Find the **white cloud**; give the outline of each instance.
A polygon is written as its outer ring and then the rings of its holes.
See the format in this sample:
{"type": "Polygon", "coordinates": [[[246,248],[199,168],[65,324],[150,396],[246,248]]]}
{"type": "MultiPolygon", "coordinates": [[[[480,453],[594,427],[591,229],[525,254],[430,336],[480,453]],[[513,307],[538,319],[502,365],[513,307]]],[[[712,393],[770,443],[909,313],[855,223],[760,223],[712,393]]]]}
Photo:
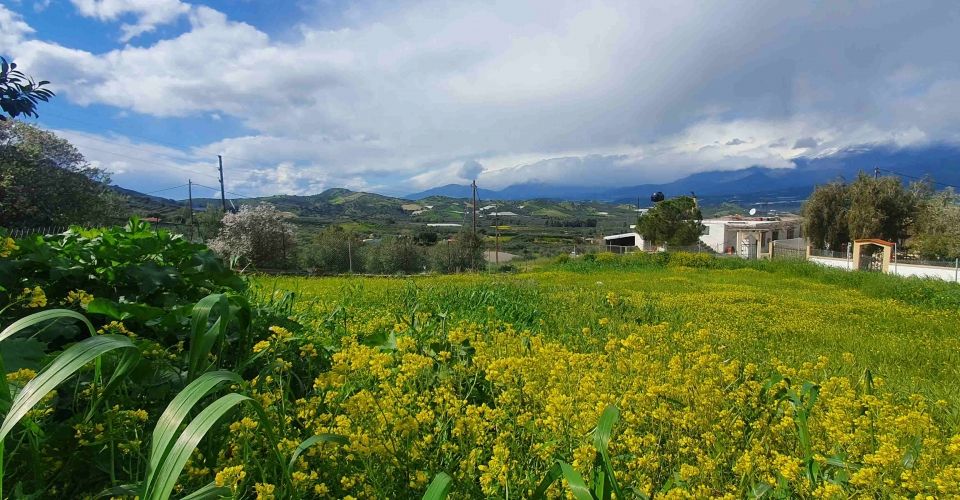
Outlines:
{"type": "Polygon", "coordinates": [[[135,23],[126,23],[121,26],[122,34],[121,41],[126,42],[140,35],[154,30],[157,26],[173,22],[190,11],[190,5],[177,0],[70,0],[81,15],[97,19],[101,21],[113,21],[125,16],[133,16],[137,19],[135,23]]]}
{"type": "Polygon", "coordinates": [[[22,18],[19,14],[10,10],[0,3],[0,53],[7,54],[19,44],[25,36],[35,32],[22,18]]]}
{"type": "MultiPolygon", "coordinates": [[[[449,3],[429,1],[394,5],[380,13],[355,7],[344,26],[332,29],[306,19],[281,41],[208,7],[191,7],[178,1],[73,0],[82,13],[105,21],[136,16],[135,26],[154,27],[186,15],[191,27],[184,33],[143,47],[127,46],[95,54],[33,38],[26,24],[0,37],[33,72],[53,81],[60,96],[78,104],[110,104],[125,110],[160,117],[214,116],[239,121],[253,132],[196,149],[206,157],[219,153],[253,161],[244,188],[301,192],[341,182],[402,192],[465,179],[465,161],[480,162],[479,180],[490,188],[530,180],[595,185],[669,180],[700,170],[740,168],[757,164],[786,168],[798,154],[821,154],[847,146],[872,142],[916,143],[960,138],[960,72],[949,49],[960,40],[960,7],[939,3],[917,5],[761,4],[626,1],[449,3]]],[[[0,27],[18,20],[0,6],[0,27]]]]}

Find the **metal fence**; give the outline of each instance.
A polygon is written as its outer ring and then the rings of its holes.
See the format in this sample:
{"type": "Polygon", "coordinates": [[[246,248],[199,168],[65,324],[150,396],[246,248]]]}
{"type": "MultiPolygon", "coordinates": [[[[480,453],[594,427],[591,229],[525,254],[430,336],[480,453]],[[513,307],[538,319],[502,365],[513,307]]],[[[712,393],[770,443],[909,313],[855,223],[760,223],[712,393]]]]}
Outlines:
{"type": "Polygon", "coordinates": [[[850,253],[844,250],[840,251],[827,249],[822,249],[812,248],[810,252],[810,256],[844,259],[850,258],[850,253]]]}
{"type": "Polygon", "coordinates": [[[776,240],[772,242],[770,259],[806,259],[807,253],[807,240],[804,238],[792,238],[794,239],[776,240]]]}

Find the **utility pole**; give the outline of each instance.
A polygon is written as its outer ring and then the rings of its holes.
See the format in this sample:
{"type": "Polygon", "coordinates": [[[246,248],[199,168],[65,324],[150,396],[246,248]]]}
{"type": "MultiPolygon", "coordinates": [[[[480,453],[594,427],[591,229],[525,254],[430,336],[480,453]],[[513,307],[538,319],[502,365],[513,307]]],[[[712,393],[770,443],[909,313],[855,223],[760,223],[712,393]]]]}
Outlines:
{"type": "Polygon", "coordinates": [[[347,236],[348,250],[348,262],[349,270],[350,274],[353,274],[352,257],[352,247],[351,243],[352,235],[348,234],[347,236]]]}
{"type": "Polygon", "coordinates": [[[476,182],[477,181],[473,180],[472,185],[472,194],[473,216],[473,220],[472,225],[474,236],[476,236],[477,211],[477,189],[476,182]]]}
{"type": "Polygon", "coordinates": [[[219,168],[219,180],[220,184],[221,194],[222,209],[225,214],[227,210],[226,206],[224,185],[222,156],[218,154],[219,168]]]}
{"type": "Polygon", "coordinates": [[[498,267],[499,263],[499,251],[500,247],[499,244],[500,218],[499,207],[495,208],[496,211],[497,209],[495,222],[496,226],[495,233],[496,237],[495,238],[495,262],[498,267]]]}
{"type": "Polygon", "coordinates": [[[188,178],[188,200],[189,216],[190,234],[192,239],[192,235],[194,228],[194,215],[192,199],[192,180],[188,178]]]}

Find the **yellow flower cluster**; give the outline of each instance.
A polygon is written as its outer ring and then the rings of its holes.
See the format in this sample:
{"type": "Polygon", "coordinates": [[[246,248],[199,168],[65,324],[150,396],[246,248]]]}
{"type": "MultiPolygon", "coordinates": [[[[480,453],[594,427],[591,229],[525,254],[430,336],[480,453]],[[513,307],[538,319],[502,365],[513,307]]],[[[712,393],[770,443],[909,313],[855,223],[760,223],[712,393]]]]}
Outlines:
{"type": "Polygon", "coordinates": [[[15,239],[8,237],[4,237],[2,241],[0,241],[0,258],[4,258],[8,257],[15,251],[20,248],[16,244],[15,239]]]}
{"type": "Polygon", "coordinates": [[[66,297],[62,302],[65,305],[79,305],[84,308],[94,299],[93,295],[81,289],[69,291],[66,297]]]}
{"type": "Polygon", "coordinates": [[[39,308],[47,306],[47,298],[44,291],[38,286],[31,288],[24,288],[18,299],[27,303],[23,307],[30,308],[39,308]]]}
{"type": "Polygon", "coordinates": [[[99,329],[96,332],[101,335],[108,334],[123,335],[134,339],[138,337],[136,334],[127,329],[123,322],[117,321],[112,321],[99,329]]]}
{"type": "Polygon", "coordinates": [[[215,475],[215,483],[217,487],[226,487],[236,491],[238,484],[244,480],[246,476],[246,473],[243,465],[225,467],[215,475]]]}

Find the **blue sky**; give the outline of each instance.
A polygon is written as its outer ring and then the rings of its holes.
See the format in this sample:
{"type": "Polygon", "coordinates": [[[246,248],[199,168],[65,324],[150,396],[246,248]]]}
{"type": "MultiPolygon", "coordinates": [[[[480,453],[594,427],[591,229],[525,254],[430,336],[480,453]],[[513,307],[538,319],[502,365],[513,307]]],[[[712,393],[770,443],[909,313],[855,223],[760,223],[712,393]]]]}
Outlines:
{"type": "MultiPolygon", "coordinates": [[[[41,108],[38,123],[76,144],[89,160],[111,171],[117,185],[148,192],[185,184],[188,178],[206,186],[216,183],[216,155],[224,156],[228,191],[245,195],[312,194],[336,186],[398,195],[474,177],[485,187],[497,188],[520,182],[605,186],[667,181],[698,171],[763,165],[788,168],[797,156],[825,156],[847,147],[880,144],[907,146],[960,141],[960,70],[954,52],[960,41],[960,4],[953,2],[806,3],[601,0],[508,2],[368,1],[363,2],[227,0],[191,3],[180,0],[0,0],[0,54],[16,60],[29,74],[52,81],[59,96],[41,108]]],[[[182,198],[183,188],[157,193],[182,198]]]]}

